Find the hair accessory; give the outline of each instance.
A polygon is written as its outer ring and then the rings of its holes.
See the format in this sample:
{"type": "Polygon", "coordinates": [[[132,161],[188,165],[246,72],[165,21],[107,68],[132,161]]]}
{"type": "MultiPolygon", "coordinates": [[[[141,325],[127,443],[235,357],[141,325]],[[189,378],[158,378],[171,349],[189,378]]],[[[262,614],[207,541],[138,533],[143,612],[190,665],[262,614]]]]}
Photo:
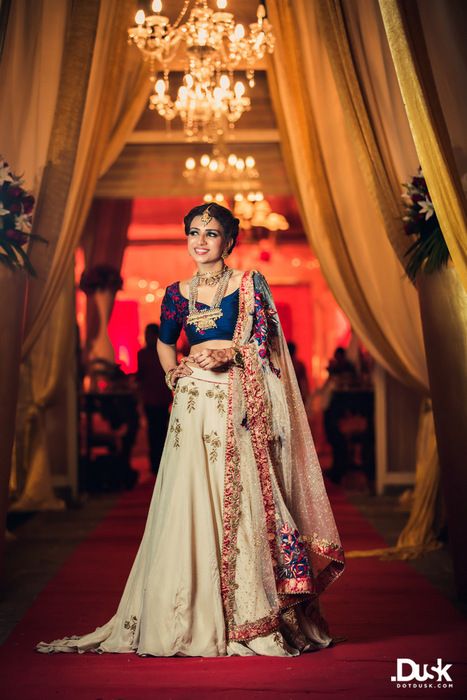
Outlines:
{"type": "Polygon", "coordinates": [[[212,219],[213,218],[209,211],[210,207],[210,204],[204,211],[202,215],[200,221],[201,219],[202,224],[206,226],[212,219]]]}

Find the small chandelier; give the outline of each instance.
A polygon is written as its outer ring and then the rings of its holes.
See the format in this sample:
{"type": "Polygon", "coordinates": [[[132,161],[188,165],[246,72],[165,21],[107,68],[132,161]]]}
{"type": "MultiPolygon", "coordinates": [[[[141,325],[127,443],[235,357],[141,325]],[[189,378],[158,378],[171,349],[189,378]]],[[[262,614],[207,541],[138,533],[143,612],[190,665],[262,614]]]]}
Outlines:
{"type": "MultiPolygon", "coordinates": [[[[234,214],[240,221],[240,228],[246,232],[250,232],[254,229],[262,228],[270,232],[285,231],[289,229],[289,224],[285,216],[273,211],[271,206],[261,191],[252,191],[247,194],[237,192],[234,196],[233,209],[234,214]]],[[[204,195],[204,202],[215,202],[230,209],[229,201],[221,191],[214,194],[210,193],[204,195]]]]}
{"type": "Polygon", "coordinates": [[[188,73],[184,77],[183,83],[178,90],[176,100],[172,101],[168,91],[168,79],[158,79],[155,84],[155,90],[149,99],[149,108],[158,111],[159,115],[170,121],[177,116],[181,117],[187,139],[191,140],[197,138],[207,142],[214,142],[221,136],[225,129],[225,125],[232,127],[245,111],[250,110],[250,100],[245,94],[245,86],[241,81],[237,81],[232,90],[230,77],[224,73],[220,76],[218,85],[213,88],[205,84],[195,84],[192,75],[188,73]]]}
{"type": "Polygon", "coordinates": [[[256,161],[252,155],[248,155],[244,158],[239,157],[234,153],[229,153],[222,147],[214,146],[211,157],[207,152],[201,156],[198,162],[192,157],[186,158],[183,176],[192,184],[200,182],[206,185],[215,186],[217,182],[222,186],[223,190],[230,189],[234,191],[239,189],[250,190],[259,184],[259,174],[256,168],[256,161]]]}
{"type": "Polygon", "coordinates": [[[180,115],[188,138],[200,137],[207,141],[211,141],[224,130],[227,123],[231,128],[250,107],[250,99],[245,95],[246,89],[242,81],[234,81],[234,72],[243,63],[249,87],[254,87],[254,65],[267,54],[274,51],[274,36],[263,4],[258,5],[256,22],[250,24],[248,34],[242,24],[236,23],[233,14],[225,11],[227,0],[217,0],[218,12],[210,8],[207,0],[185,0],[182,9],[174,23],[170,24],[169,18],[160,14],[162,9],[162,0],[152,0],[152,14],[146,16],[143,10],[137,11],[135,19],[136,26],[128,28],[129,42],[135,44],[149,63],[150,77],[154,84],[154,93],[150,96],[149,107],[156,110],[167,122],[180,115]],[[185,65],[183,83],[179,88],[175,100],[170,96],[169,67],[184,45],[185,65]],[[184,24],[180,23],[192,7],[184,24]],[[158,74],[157,65],[161,65],[161,75],[158,74]]]}
{"type": "Polygon", "coordinates": [[[234,215],[240,219],[240,225],[244,230],[249,231],[253,228],[264,228],[270,231],[285,231],[289,229],[289,224],[286,218],[281,214],[272,211],[271,205],[264,197],[263,192],[250,192],[245,196],[241,193],[237,193],[234,197],[234,215]]]}

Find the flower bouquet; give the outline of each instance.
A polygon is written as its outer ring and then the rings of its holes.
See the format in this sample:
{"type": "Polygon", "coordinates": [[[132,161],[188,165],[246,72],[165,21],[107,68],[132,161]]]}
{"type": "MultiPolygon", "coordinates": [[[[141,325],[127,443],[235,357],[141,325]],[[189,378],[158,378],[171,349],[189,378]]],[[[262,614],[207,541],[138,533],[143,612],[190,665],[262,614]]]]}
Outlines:
{"type": "Polygon", "coordinates": [[[123,280],[118,270],[110,265],[100,264],[83,271],[80,282],[80,289],[85,292],[88,298],[93,300],[97,311],[99,323],[96,336],[93,341],[87,358],[90,363],[91,384],[95,389],[98,384],[97,378],[108,371],[108,366],[115,366],[115,352],[108,331],[108,325],[115,295],[123,287],[123,280]]]}
{"type": "Polygon", "coordinates": [[[408,259],[405,268],[408,276],[414,283],[418,272],[422,269],[428,273],[438,270],[447,264],[450,258],[450,254],[442,233],[421,167],[419,168],[417,176],[413,177],[410,183],[404,183],[403,186],[406,190],[403,197],[406,214],[403,218],[405,231],[407,235],[416,237],[415,241],[411,244],[405,254],[408,259]]]}
{"type": "Polygon", "coordinates": [[[32,223],[32,212],[34,205],[34,197],[23,188],[23,180],[12,173],[7,162],[0,155],[0,262],[12,269],[19,269],[25,271],[34,276],[36,274],[24,247],[30,240],[46,241],[41,236],[31,233],[32,223]]]}
{"type": "Polygon", "coordinates": [[[112,291],[114,294],[122,288],[123,284],[123,280],[117,269],[110,265],[97,265],[83,272],[80,282],[80,288],[87,295],[91,295],[97,291],[112,291]]]}

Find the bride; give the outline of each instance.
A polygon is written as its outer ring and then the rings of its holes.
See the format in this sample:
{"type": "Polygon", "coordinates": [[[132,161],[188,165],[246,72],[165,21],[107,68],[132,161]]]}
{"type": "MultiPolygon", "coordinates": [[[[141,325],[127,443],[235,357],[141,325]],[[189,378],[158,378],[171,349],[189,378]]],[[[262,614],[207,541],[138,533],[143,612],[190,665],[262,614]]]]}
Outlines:
{"type": "Polygon", "coordinates": [[[228,209],[216,204],[203,204],[192,209],[184,219],[188,251],[198,268],[193,278],[167,286],[162,305],[158,354],[174,397],[168,432],[142,541],[115,615],[106,624],[83,636],[72,636],[36,645],[39,652],[129,652],[157,656],[201,656],[250,655],[291,656],[329,646],[333,641],[319,607],[319,596],[344,570],[344,557],[290,358],[270,289],[263,275],[255,271],[244,272],[226,267],[225,260],[235,245],[239,222],[228,209]],[[175,344],[183,327],[191,347],[190,354],[178,364],[175,344]]]}

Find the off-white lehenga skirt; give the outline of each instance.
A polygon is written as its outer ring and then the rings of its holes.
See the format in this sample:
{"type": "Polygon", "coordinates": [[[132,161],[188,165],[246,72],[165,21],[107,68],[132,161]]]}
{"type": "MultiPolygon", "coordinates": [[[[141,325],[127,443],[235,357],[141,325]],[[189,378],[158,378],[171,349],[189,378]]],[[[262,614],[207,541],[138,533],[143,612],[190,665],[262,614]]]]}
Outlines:
{"type": "Polygon", "coordinates": [[[248,641],[227,643],[220,582],[223,523],[223,499],[228,387],[228,373],[211,371],[192,366],[193,374],[178,380],[165,446],[142,540],[116,613],[105,625],[86,635],[68,637],[37,645],[37,650],[44,653],[59,652],[136,652],[141,655],[166,656],[201,656],[248,655],[297,656],[300,652],[329,646],[332,638],[297,609],[285,611],[280,631],[248,641]]]}

